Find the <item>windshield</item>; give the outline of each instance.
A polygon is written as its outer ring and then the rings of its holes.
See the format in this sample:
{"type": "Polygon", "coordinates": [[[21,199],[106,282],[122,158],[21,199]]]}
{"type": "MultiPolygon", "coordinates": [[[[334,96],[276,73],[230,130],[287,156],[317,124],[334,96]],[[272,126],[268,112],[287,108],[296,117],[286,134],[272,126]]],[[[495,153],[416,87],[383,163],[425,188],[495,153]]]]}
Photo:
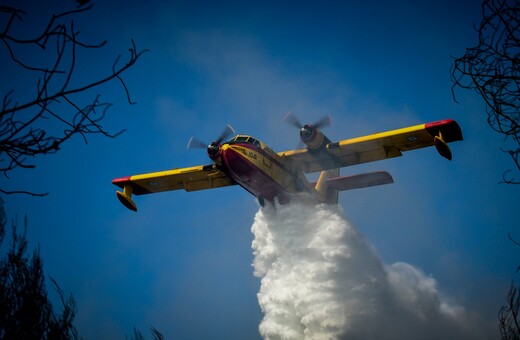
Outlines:
{"type": "Polygon", "coordinates": [[[238,135],[236,136],[227,142],[227,143],[231,144],[240,143],[245,143],[255,145],[259,147],[261,147],[261,146],[260,142],[256,139],[252,137],[244,135],[238,135]]]}

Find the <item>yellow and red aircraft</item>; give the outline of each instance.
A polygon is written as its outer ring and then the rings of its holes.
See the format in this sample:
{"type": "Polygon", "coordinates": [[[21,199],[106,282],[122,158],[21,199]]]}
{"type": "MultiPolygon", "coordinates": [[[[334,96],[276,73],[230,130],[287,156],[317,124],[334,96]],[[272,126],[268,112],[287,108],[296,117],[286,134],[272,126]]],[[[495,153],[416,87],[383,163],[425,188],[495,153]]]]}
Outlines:
{"type": "MultiPolygon", "coordinates": [[[[290,112],[284,119],[299,128],[301,140],[307,147],[294,150],[274,152],[264,142],[247,135],[238,135],[225,141],[234,131],[229,125],[217,140],[208,145],[207,152],[212,164],[156,172],[113,179],[112,183],[124,190],[116,193],[121,203],[130,210],[138,211],[132,196],[182,189],[193,191],[239,185],[256,197],[262,206],[268,201],[272,203],[276,199],[282,204],[287,202],[291,193],[310,192],[319,203],[337,204],[340,191],[393,183],[392,177],[386,172],[374,172],[345,177],[339,177],[339,168],[401,156],[403,152],[430,146],[435,146],[440,155],[449,160],[453,157],[447,143],[463,140],[461,129],[455,120],[448,119],[335,142],[331,142],[321,131],[320,127],[330,124],[330,115],[315,124],[303,124],[290,112]],[[305,174],[321,172],[319,178],[315,183],[308,180],[305,174]]],[[[188,145],[189,148],[207,146],[193,137],[188,145]]]]}

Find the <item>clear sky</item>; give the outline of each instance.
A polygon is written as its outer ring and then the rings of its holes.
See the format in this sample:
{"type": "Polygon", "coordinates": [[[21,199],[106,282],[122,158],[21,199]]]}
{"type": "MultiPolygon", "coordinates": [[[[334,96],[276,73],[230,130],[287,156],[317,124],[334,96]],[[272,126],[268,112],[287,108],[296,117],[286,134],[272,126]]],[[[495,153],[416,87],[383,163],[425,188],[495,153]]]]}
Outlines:
{"type": "MultiPolygon", "coordinates": [[[[396,182],[391,185],[342,193],[339,201],[348,219],[364,235],[384,263],[407,262],[434,278],[443,296],[493,321],[515,274],[520,249],[507,239],[508,233],[520,240],[518,209],[519,187],[499,184],[503,172],[514,165],[500,149],[504,141],[486,125],[483,101],[471,92],[457,90],[458,104],[452,99],[450,73],[453,58],[477,42],[473,26],[480,21],[480,1],[334,1],[316,2],[154,1],[115,0],[97,2],[91,11],[75,18],[83,39],[92,42],[108,40],[106,49],[80,56],[77,82],[109,70],[116,55],[126,53],[132,38],[138,47],[151,49],[124,77],[136,105],[127,105],[122,88],[116,82],[88,94],[86,101],[99,92],[103,99],[114,103],[103,124],[108,130],[128,129],[115,140],[92,135],[87,145],[79,137],[67,143],[58,154],[36,159],[37,169],[14,172],[1,183],[7,188],[49,192],[48,197],[6,196],[6,211],[11,218],[29,216],[28,237],[32,246],[39,245],[46,275],[55,279],[64,291],[73,293],[78,305],[76,324],[80,335],[87,338],[120,337],[131,334],[134,326],[145,332],[151,324],[169,338],[209,338],[248,339],[259,338],[258,328],[262,315],[257,299],[260,280],[253,276],[251,224],[259,207],[255,199],[239,187],[192,193],[176,192],[137,197],[138,213],[129,212],[117,201],[111,180],[115,177],[210,163],[204,151],[185,149],[191,135],[210,142],[229,123],[240,133],[253,135],[279,152],[298,146],[298,131],[281,121],[285,113],[293,110],[303,121],[312,122],[330,113],[334,124],[324,131],[332,141],[449,118],[459,121],[465,141],[452,144],[453,162],[439,157],[433,148],[410,152],[399,158],[342,170],[343,175],[379,170],[389,171],[396,182]]],[[[63,1],[50,1],[46,8],[37,1],[21,4],[35,22],[43,25],[48,12],[70,9],[63,1]]],[[[0,88],[13,87],[20,96],[33,88],[0,64],[0,72],[9,78],[0,88]]]]}

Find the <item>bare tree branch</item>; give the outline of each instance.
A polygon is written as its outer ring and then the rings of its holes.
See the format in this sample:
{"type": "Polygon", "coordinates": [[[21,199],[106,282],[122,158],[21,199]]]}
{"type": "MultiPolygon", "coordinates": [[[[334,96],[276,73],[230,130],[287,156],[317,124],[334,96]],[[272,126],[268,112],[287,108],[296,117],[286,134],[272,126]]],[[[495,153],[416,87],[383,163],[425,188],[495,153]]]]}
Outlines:
{"type": "MultiPolygon", "coordinates": [[[[498,313],[500,335],[503,340],[520,340],[520,321],[519,317],[520,309],[520,286],[515,285],[514,280],[511,284],[506,300],[506,305],[501,307],[498,313]]],[[[515,240],[509,233],[508,237],[515,245],[520,246],[520,243],[515,240]]],[[[518,266],[516,270],[517,274],[520,270],[520,266],[518,266]]]]}
{"type": "Polygon", "coordinates": [[[508,233],[508,237],[510,241],[511,241],[518,246],[520,246],[520,243],[514,239],[513,238],[510,233],[509,235],[508,233]]]}
{"type": "Polygon", "coordinates": [[[515,286],[515,284],[511,282],[511,286],[506,299],[507,303],[506,305],[501,307],[498,314],[499,320],[499,328],[502,339],[507,340],[516,340],[520,339],[520,328],[518,315],[520,310],[520,294],[519,287],[515,286]]]}
{"type": "MultiPolygon", "coordinates": [[[[147,50],[138,50],[132,39],[127,57],[122,61],[121,55],[116,57],[110,70],[92,81],[82,81],[75,78],[78,62],[78,55],[83,51],[89,49],[100,49],[106,45],[106,40],[96,44],[88,43],[78,38],[79,33],[72,17],[85,14],[92,8],[92,4],[85,0],[77,2],[79,7],[53,15],[41,31],[29,37],[20,37],[16,32],[24,30],[17,29],[32,24],[24,21],[26,11],[17,8],[6,6],[0,6],[0,17],[6,17],[5,27],[0,27],[0,55],[6,54],[1,66],[19,68],[21,73],[34,75],[35,96],[18,103],[15,99],[17,89],[13,88],[4,93],[0,109],[0,170],[7,179],[10,172],[18,168],[30,169],[35,167],[33,159],[38,156],[59,152],[61,145],[78,134],[87,144],[89,135],[100,134],[106,137],[113,138],[125,131],[109,132],[103,128],[102,123],[111,104],[100,100],[100,94],[92,94],[92,99],[88,101],[78,99],[78,94],[87,95],[98,86],[117,80],[121,85],[129,104],[134,104],[122,75],[133,66],[147,50]],[[38,55],[44,55],[46,58],[35,58],[22,53],[22,49],[31,51],[38,55]],[[6,65],[9,60],[12,64],[6,65]]],[[[25,193],[39,196],[45,194],[34,194],[24,190],[8,190],[0,187],[1,194],[25,193]]]]}
{"type": "MultiPolygon", "coordinates": [[[[504,136],[506,141],[510,141],[516,146],[502,151],[510,155],[517,170],[520,171],[519,157],[520,153],[520,5],[517,0],[484,0],[482,4],[482,21],[479,26],[475,28],[478,33],[479,39],[478,46],[467,48],[464,56],[455,59],[451,72],[451,76],[453,81],[452,92],[455,99],[455,88],[459,88],[475,90],[484,100],[486,105],[487,121],[491,128],[504,136]]],[[[520,184],[520,181],[510,176],[510,171],[505,171],[502,183],[515,184],[520,184]]]]}

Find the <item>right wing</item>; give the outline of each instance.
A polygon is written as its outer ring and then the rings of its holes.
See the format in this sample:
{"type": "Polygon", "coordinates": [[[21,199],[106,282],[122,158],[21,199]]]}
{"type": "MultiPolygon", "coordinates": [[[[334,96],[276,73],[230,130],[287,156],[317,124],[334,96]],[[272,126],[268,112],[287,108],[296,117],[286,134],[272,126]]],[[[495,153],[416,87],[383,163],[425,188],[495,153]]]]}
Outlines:
{"type": "Polygon", "coordinates": [[[324,150],[313,151],[308,149],[291,150],[278,153],[278,155],[293,164],[295,168],[303,170],[305,173],[309,173],[338,168],[401,156],[403,152],[435,145],[440,154],[445,158],[452,159],[447,143],[458,141],[463,139],[460,127],[454,120],[447,119],[445,120],[393,130],[327,144],[324,150]]]}
{"type": "Polygon", "coordinates": [[[123,205],[131,210],[136,211],[136,206],[132,199],[132,194],[140,195],[167,191],[183,189],[187,191],[193,191],[217,188],[234,185],[236,184],[222,171],[213,165],[198,166],[185,168],[179,168],[171,170],[117,178],[111,182],[124,190],[123,192],[117,191],[117,196],[123,205]]]}

